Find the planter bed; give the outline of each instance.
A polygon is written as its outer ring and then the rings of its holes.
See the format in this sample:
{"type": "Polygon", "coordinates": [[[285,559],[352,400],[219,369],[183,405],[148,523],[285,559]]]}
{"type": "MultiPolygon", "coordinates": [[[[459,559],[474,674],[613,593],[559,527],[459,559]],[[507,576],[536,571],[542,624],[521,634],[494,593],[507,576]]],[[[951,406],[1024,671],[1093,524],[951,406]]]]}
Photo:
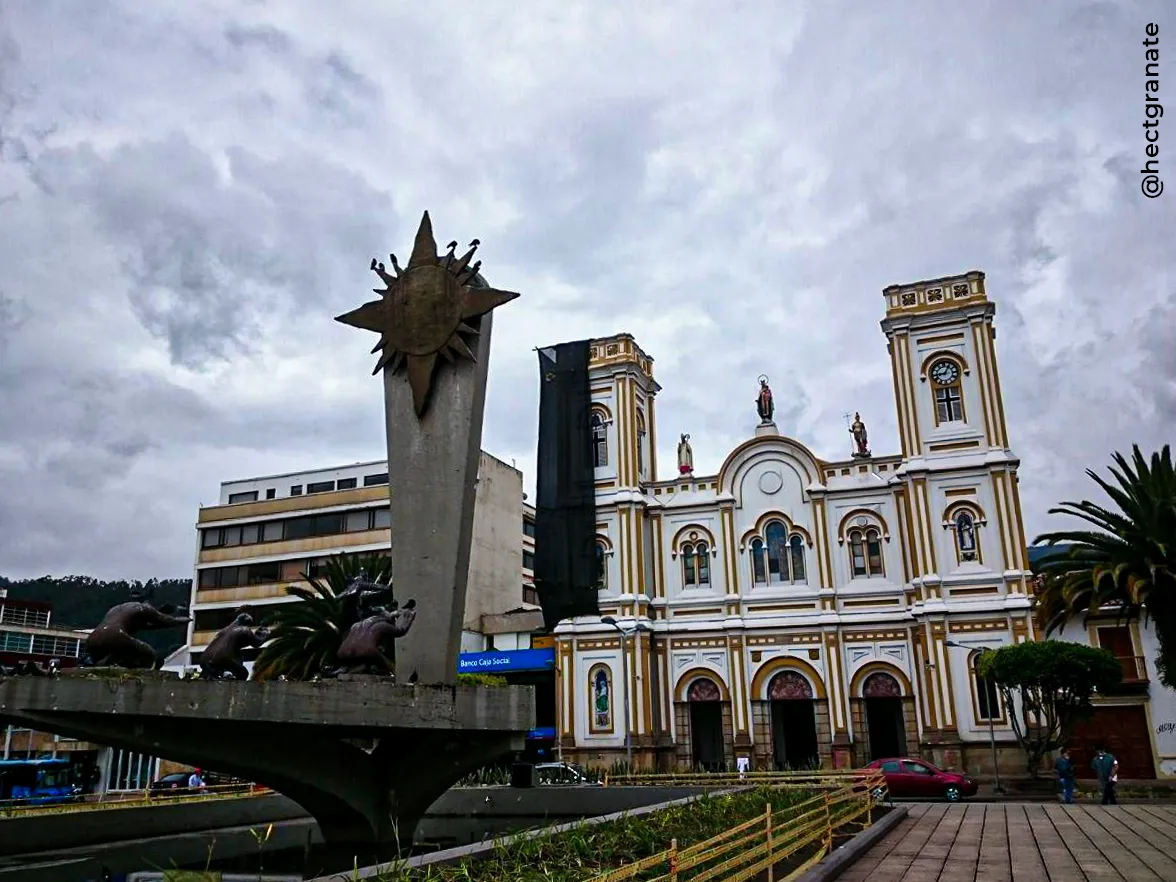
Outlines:
{"type": "MultiPolygon", "coordinates": [[[[634,874],[632,865],[661,854],[673,843],[682,854],[682,882],[704,872],[697,858],[691,861],[689,848],[742,827],[749,831],[729,839],[715,850],[716,858],[706,858],[708,868],[720,860],[736,860],[745,849],[736,839],[762,829],[767,806],[777,813],[821,798],[819,791],[790,787],[786,788],[747,788],[731,793],[706,795],[638,816],[630,815],[600,823],[582,822],[549,835],[524,834],[496,844],[490,851],[446,862],[390,867],[364,878],[379,882],[586,882],[606,873],[619,879],[647,880],[666,873],[665,860],[634,874]]],[[[776,879],[783,879],[796,868],[811,862],[823,848],[823,838],[807,844],[776,863],[776,879]]],[[[834,848],[861,829],[863,816],[835,830],[834,848]]],[[[774,834],[786,840],[790,830],[785,823],[774,834]]],[[[742,879],[767,879],[766,871],[742,879]]],[[[877,806],[875,816],[883,811],[877,806]]],[[[722,874],[710,878],[727,878],[722,874]]]]}

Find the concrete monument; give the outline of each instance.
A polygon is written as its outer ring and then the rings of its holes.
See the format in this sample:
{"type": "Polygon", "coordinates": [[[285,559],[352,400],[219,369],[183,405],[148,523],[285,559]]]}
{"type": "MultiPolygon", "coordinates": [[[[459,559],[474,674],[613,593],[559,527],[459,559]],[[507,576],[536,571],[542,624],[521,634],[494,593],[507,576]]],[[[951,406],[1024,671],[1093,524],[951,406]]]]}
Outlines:
{"type": "Polygon", "coordinates": [[[395,581],[418,600],[417,621],[412,630],[397,641],[395,665],[398,682],[446,683],[455,681],[472,540],[475,488],[482,430],[493,309],[516,298],[519,294],[490,288],[478,273],[480,262],[470,265],[479,243],[475,238],[463,256],[456,257],[457,241],[451,242],[444,255],[438,255],[429,214],[424,213],[407,266],[402,268],[391,254],[392,274],[375,258],[370,266],[387,287],[375,290],[380,297],[336,318],[339,322],[381,334],[373,352],[382,351],[373,373],[383,372],[387,433],[391,527],[396,544],[395,581]]]}

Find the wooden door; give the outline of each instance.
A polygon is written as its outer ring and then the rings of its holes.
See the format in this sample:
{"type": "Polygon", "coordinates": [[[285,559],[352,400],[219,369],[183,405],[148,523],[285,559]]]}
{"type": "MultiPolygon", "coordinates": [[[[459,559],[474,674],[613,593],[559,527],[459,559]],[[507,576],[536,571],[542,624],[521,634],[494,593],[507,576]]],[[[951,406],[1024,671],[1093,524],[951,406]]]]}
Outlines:
{"type": "Polygon", "coordinates": [[[1143,705],[1099,706],[1090,718],[1078,724],[1070,744],[1076,777],[1089,779],[1096,777],[1090,765],[1095,753],[1095,748],[1099,743],[1119,760],[1119,779],[1154,779],[1155,771],[1146,713],[1143,705]]]}

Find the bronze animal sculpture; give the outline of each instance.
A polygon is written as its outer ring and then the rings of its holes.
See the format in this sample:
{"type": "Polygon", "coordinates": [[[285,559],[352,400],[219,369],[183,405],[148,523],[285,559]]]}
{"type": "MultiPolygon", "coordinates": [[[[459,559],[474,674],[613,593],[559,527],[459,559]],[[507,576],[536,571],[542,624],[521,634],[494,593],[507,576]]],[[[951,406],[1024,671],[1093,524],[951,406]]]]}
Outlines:
{"type": "Polygon", "coordinates": [[[158,609],[148,603],[133,601],[113,606],[106,614],[100,623],[88,636],[85,642],[85,652],[96,666],[114,666],[130,668],[155,668],[161,662],[152,646],[134,636],[138,631],[160,629],[188,623],[191,619],[186,615],[172,615],[177,610],[172,605],[166,604],[158,609]]]}
{"type": "Polygon", "coordinates": [[[247,681],[249,674],[241,659],[242,650],[263,645],[269,637],[269,630],[264,627],[253,630],[253,618],[247,613],[240,613],[232,623],[219,631],[200,656],[200,679],[223,679],[226,674],[231,674],[233,678],[247,681]]]}
{"type": "MultiPolygon", "coordinates": [[[[392,588],[388,585],[368,579],[366,571],[361,568],[338,598],[341,602],[342,614],[341,626],[344,634],[356,623],[370,616],[375,609],[373,603],[389,593],[392,588]]],[[[396,609],[395,604],[390,608],[396,609]]]]}
{"type": "Polygon", "coordinates": [[[370,673],[387,674],[393,672],[394,664],[386,655],[384,649],[387,643],[407,633],[416,617],[416,600],[409,600],[404,607],[388,609],[378,608],[370,615],[350,627],[337,653],[337,658],[341,665],[335,673],[370,673]]]}

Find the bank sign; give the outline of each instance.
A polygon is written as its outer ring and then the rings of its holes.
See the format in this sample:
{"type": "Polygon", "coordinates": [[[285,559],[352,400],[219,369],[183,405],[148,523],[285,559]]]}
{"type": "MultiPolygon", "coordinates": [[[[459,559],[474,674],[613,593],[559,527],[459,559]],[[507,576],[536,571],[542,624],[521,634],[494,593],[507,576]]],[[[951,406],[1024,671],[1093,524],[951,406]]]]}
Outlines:
{"type": "Polygon", "coordinates": [[[533,671],[554,669],[555,659],[555,652],[553,648],[507,651],[493,651],[473,653],[463,653],[459,654],[458,673],[500,673],[516,671],[533,671]]]}

